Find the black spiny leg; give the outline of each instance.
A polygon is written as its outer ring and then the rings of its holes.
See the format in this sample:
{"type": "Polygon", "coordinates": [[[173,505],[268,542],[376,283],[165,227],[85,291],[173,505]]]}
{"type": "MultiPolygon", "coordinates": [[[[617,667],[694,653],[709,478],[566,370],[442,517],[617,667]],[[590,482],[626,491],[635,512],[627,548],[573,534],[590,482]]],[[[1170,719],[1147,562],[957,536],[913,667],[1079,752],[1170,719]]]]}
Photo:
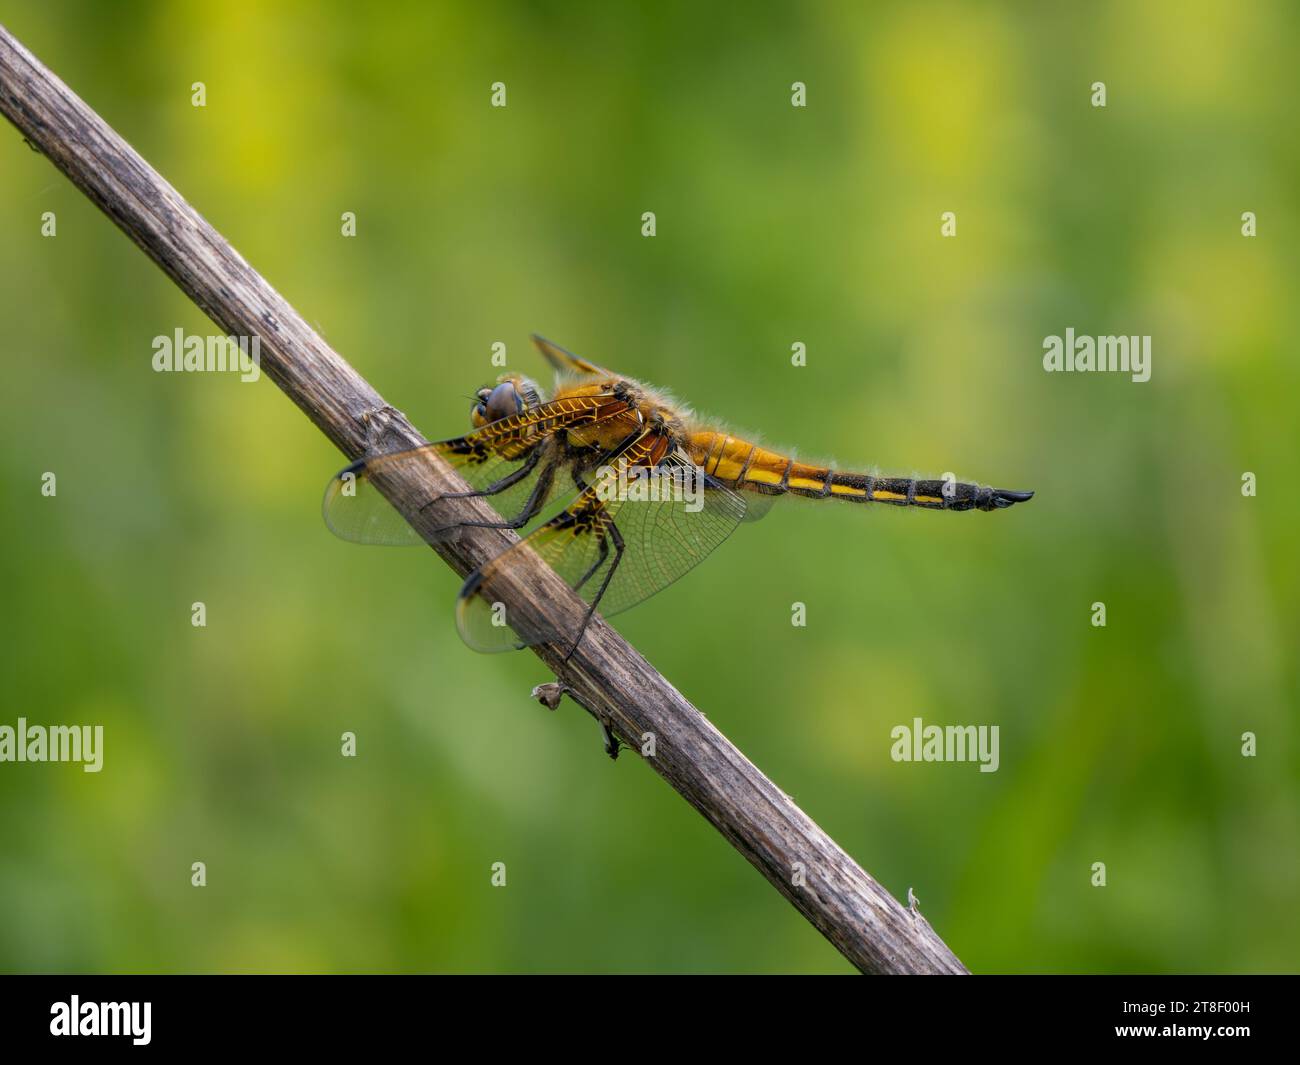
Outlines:
{"type": "MultiPolygon", "coordinates": [[[[598,557],[573,587],[575,591],[579,591],[608,558],[609,550],[609,540],[601,530],[597,535],[599,535],[598,557]]],[[[573,479],[580,490],[586,492],[589,487],[582,475],[575,471],[572,475],[573,479]]]]}
{"type": "Polygon", "coordinates": [[[585,584],[607,559],[609,554],[609,538],[600,532],[598,557],[574,586],[574,591],[580,591],[585,584]]]}
{"type": "MultiPolygon", "coordinates": [[[[599,553],[597,558],[582,577],[574,586],[574,591],[580,591],[584,584],[596,573],[609,557],[609,544],[612,537],[600,532],[599,553]]],[[[604,750],[611,760],[616,760],[623,746],[612,731],[608,719],[600,716],[598,719],[601,727],[604,750]]],[[[566,663],[576,648],[595,608],[594,602],[587,613],[582,626],[572,648],[564,660],[566,663]]],[[[612,566],[611,572],[605,579],[595,601],[602,597],[612,574],[612,566]]],[[[615,566],[619,556],[615,556],[615,566]]],[[[615,529],[611,522],[610,529],[615,529]]]]}
{"type": "MultiPolygon", "coordinates": [[[[608,524],[612,536],[607,536],[603,529],[595,534],[599,536],[598,556],[592,564],[574,586],[574,591],[580,591],[590,578],[596,573],[609,557],[609,541],[618,533],[611,520],[608,524]]],[[[623,746],[612,731],[608,719],[602,716],[597,716],[601,728],[604,751],[610,759],[616,761],[623,746]]],[[[576,649],[595,609],[595,603],[589,608],[573,645],[563,661],[567,662],[576,649]]],[[[598,602],[607,587],[622,551],[620,536],[614,566],[606,576],[595,601],[598,602]]],[[[588,491],[588,486],[584,478],[578,473],[574,471],[573,478],[580,491],[588,491]]]]}
{"type": "MultiPolygon", "coordinates": [[[[603,513],[600,520],[604,521],[609,540],[614,544],[614,558],[602,581],[599,589],[585,613],[581,626],[572,646],[563,660],[566,664],[575,652],[588,625],[601,599],[607,590],[611,580],[623,556],[625,544],[622,536],[613,520],[605,518],[603,513]]],[[[602,547],[604,544],[604,536],[602,532],[602,547]]]]}
{"type": "MultiPolygon", "coordinates": [[[[500,521],[470,521],[442,527],[438,531],[453,528],[475,528],[520,529],[540,513],[552,484],[557,466],[556,462],[551,462],[543,468],[529,497],[520,513],[511,519],[500,521]]],[[[461,493],[462,497],[481,494],[480,493],[461,493]]]]}
{"type": "Polygon", "coordinates": [[[542,452],[541,447],[535,447],[530,453],[523,465],[503,478],[481,489],[473,489],[463,492],[446,493],[424,504],[423,509],[443,499],[471,498],[498,494],[523,480],[536,467],[542,452]]]}

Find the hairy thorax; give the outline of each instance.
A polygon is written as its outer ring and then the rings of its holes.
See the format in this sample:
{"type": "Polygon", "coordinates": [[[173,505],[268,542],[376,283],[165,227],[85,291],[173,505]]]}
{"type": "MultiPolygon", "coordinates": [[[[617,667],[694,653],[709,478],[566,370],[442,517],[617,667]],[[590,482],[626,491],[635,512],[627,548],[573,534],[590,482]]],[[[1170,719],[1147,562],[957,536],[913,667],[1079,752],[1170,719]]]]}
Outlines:
{"type": "Polygon", "coordinates": [[[612,393],[609,405],[595,416],[592,425],[572,427],[567,434],[567,445],[576,450],[594,450],[607,452],[617,447],[638,431],[659,428],[666,429],[675,445],[685,439],[686,429],[678,411],[667,398],[639,383],[623,377],[595,377],[560,385],[555,394],[555,400],[586,398],[612,393]],[[622,405],[627,409],[613,416],[608,415],[622,405]]]}

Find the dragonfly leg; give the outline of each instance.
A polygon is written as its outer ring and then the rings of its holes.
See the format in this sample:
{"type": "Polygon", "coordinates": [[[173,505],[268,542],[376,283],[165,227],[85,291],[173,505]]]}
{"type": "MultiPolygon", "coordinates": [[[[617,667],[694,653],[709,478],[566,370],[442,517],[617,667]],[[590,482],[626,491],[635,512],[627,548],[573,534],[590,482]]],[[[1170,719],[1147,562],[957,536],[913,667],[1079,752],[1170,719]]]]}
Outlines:
{"type": "Polygon", "coordinates": [[[483,488],[462,492],[446,493],[423,505],[422,509],[442,499],[471,498],[498,494],[518,483],[529,475],[536,466],[541,456],[541,448],[535,448],[529,455],[526,461],[516,470],[497,481],[483,488]]]}
{"type": "MultiPolygon", "coordinates": [[[[535,517],[544,505],[554,478],[556,467],[556,463],[551,463],[543,468],[522,510],[512,519],[500,521],[474,521],[439,527],[438,532],[454,528],[477,528],[520,529],[535,517]]],[[[457,495],[476,495],[479,493],[461,493],[457,495]]]]}
{"type": "Polygon", "coordinates": [[[602,533],[600,537],[600,542],[598,557],[574,586],[574,591],[580,591],[583,586],[604,563],[609,556],[609,538],[602,533]]]}
{"type": "MultiPolygon", "coordinates": [[[[600,587],[586,612],[577,635],[563,662],[567,663],[575,652],[596,609],[622,559],[625,547],[624,540],[615,523],[611,520],[606,520],[605,527],[609,539],[614,545],[614,558],[603,578],[600,587]]],[[[604,536],[602,532],[602,547],[604,547],[604,536]]],[[[588,576],[594,571],[589,571],[588,576]]]]}

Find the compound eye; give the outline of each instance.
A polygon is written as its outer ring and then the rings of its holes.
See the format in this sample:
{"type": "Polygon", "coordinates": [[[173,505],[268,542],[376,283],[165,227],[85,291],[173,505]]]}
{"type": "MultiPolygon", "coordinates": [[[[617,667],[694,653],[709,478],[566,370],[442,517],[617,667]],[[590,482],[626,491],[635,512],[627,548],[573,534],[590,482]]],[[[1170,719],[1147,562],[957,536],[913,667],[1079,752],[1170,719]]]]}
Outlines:
{"type": "Polygon", "coordinates": [[[475,396],[477,402],[471,409],[470,417],[472,426],[477,429],[490,421],[487,411],[487,403],[491,394],[491,389],[485,387],[476,391],[475,396]]]}
{"type": "Polygon", "coordinates": [[[522,400],[513,382],[503,382],[494,387],[486,398],[484,415],[489,423],[521,412],[523,408],[522,400]]]}

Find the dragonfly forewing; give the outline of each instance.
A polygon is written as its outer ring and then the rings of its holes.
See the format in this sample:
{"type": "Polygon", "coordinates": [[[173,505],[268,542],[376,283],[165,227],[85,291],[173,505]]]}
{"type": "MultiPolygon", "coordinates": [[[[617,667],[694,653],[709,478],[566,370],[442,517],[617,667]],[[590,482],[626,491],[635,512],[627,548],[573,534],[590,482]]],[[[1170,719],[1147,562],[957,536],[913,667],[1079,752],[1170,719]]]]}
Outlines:
{"type": "MultiPolygon", "coordinates": [[[[340,472],[328,485],[323,503],[323,513],[327,526],[342,539],[360,543],[399,546],[419,545],[427,541],[390,503],[384,492],[387,480],[393,486],[422,467],[429,469],[435,454],[454,467],[476,492],[501,485],[490,499],[501,511],[511,513],[527,499],[537,480],[541,455],[534,452],[519,458],[463,447],[464,437],[358,461],[340,472]]],[[[455,523],[437,524],[439,496],[433,496],[420,505],[435,507],[429,541],[454,539],[460,530],[455,523]]]]}

